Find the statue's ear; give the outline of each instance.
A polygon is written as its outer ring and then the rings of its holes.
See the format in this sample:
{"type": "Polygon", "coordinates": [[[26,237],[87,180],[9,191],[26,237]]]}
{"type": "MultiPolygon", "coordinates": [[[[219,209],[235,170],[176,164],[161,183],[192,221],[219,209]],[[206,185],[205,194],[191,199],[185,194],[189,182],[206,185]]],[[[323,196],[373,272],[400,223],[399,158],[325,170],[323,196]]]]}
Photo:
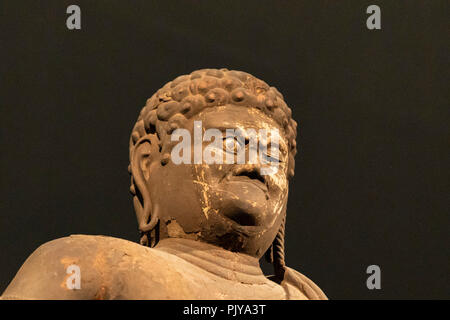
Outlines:
{"type": "Polygon", "coordinates": [[[152,203],[148,186],[152,164],[160,163],[160,155],[157,136],[153,135],[147,135],[136,142],[130,156],[130,163],[132,178],[131,191],[133,195],[133,201],[140,232],[145,233],[151,231],[156,225],[158,221],[158,210],[152,203]]]}

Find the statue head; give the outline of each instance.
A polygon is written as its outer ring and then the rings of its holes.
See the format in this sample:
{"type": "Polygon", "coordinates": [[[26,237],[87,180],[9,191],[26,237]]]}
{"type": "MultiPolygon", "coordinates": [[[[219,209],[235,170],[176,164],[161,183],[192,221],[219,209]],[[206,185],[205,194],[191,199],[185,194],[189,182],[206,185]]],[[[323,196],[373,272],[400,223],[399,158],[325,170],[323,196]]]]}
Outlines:
{"type": "Polygon", "coordinates": [[[168,83],[147,100],[132,131],[130,142],[130,156],[131,192],[141,235],[141,244],[153,246],[160,240],[166,238],[188,238],[213,244],[229,250],[240,252],[259,258],[265,253],[269,260],[284,265],[284,227],[288,194],[288,179],[294,175],[294,157],[296,153],[296,122],[291,119],[291,110],[286,104],[277,89],[245,72],[222,69],[203,69],[181,76],[168,83]]]}

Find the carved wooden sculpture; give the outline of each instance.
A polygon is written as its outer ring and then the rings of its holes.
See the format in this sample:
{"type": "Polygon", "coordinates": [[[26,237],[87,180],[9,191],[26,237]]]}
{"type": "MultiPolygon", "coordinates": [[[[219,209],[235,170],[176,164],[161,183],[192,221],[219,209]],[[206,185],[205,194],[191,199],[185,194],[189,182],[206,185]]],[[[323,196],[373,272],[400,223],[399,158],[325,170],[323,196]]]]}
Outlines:
{"type": "MultiPolygon", "coordinates": [[[[288,193],[288,179],[294,175],[294,157],[296,153],[296,122],[291,119],[291,111],[277,89],[245,72],[213,69],[204,69],[177,78],[160,89],[146,102],[132,131],[130,142],[130,157],[131,191],[141,236],[139,244],[124,240],[101,236],[76,235],[51,241],[41,246],[28,258],[2,296],[3,299],[326,299],[324,293],[309,279],[284,264],[284,234],[288,193]],[[207,163],[195,160],[197,151],[213,140],[204,139],[189,142],[190,148],[184,149],[183,159],[195,159],[190,163],[180,163],[174,159],[174,150],[180,139],[173,139],[178,129],[193,136],[200,122],[202,135],[211,128],[223,135],[223,145],[230,144],[227,129],[241,129],[246,132],[257,132],[261,129],[275,129],[279,132],[277,168],[272,174],[260,174],[268,162],[247,160],[243,163],[207,163]],[[66,284],[70,275],[65,272],[70,264],[80,267],[81,289],[71,288],[66,284]],[[274,265],[275,276],[266,277],[260,269],[259,260],[263,255],[274,265]]],[[[237,149],[248,151],[251,140],[247,135],[231,147],[233,160],[237,155],[237,149]]],[[[264,143],[269,144],[274,140],[261,140],[259,146],[264,143]]]]}

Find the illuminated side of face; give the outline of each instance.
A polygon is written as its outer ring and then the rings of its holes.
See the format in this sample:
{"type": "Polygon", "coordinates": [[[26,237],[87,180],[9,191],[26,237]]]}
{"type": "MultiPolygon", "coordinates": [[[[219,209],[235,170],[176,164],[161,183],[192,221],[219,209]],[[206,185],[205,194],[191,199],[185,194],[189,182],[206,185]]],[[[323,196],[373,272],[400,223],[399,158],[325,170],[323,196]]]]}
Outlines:
{"type": "Polygon", "coordinates": [[[150,171],[148,187],[151,192],[152,201],[158,201],[161,223],[167,237],[181,237],[194,238],[221,246],[227,249],[261,257],[271,244],[279,228],[286,209],[288,190],[287,172],[288,166],[287,142],[278,123],[257,109],[231,105],[225,105],[206,109],[187,121],[184,126],[193,138],[195,134],[194,125],[201,123],[202,137],[201,146],[191,138],[191,160],[198,159],[199,150],[205,157],[205,150],[215,150],[210,146],[222,146],[223,157],[235,160],[222,163],[205,163],[204,159],[199,163],[175,163],[172,158],[166,165],[162,166],[155,162],[150,171]],[[255,136],[258,141],[257,157],[250,160],[255,136]],[[205,134],[212,129],[220,133],[220,137],[206,138],[205,134]],[[237,130],[244,133],[243,140],[229,134],[230,130],[237,130]],[[266,152],[265,156],[272,156],[270,164],[261,160],[259,152],[266,152]],[[276,169],[264,174],[264,169],[273,165],[276,160],[276,169]],[[245,160],[238,161],[238,154],[242,155],[241,151],[245,151],[245,160]],[[264,137],[261,132],[269,132],[273,134],[264,137]],[[278,151],[275,157],[271,152],[275,147],[278,151]],[[274,131],[279,133],[278,137],[273,136],[274,131]],[[216,138],[222,139],[219,143],[216,138]]]}

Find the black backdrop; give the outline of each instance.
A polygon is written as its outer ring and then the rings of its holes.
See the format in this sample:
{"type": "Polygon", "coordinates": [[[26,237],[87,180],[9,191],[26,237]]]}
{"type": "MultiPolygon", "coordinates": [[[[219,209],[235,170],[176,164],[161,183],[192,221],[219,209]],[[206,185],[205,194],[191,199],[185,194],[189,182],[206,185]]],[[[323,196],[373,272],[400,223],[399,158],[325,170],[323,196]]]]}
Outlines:
{"type": "Polygon", "coordinates": [[[263,79],[283,93],[300,127],[296,175],[291,184],[287,225],[287,264],[311,277],[331,298],[450,298],[449,272],[448,161],[448,59],[448,1],[111,1],[9,1],[0,1],[0,143],[0,291],[4,290],[24,260],[37,246],[51,239],[77,233],[109,235],[132,240],[138,240],[137,227],[129,193],[128,142],[130,131],[145,100],[167,81],[200,68],[213,67],[243,70],[263,79]],[[70,31],[66,28],[66,7],[71,4],[80,5],[82,13],[82,30],[70,31]],[[371,3],[381,6],[382,30],[370,31],[366,28],[366,9],[371,3]],[[380,265],[382,273],[382,290],[366,289],[366,267],[372,264],[380,265]]]}

